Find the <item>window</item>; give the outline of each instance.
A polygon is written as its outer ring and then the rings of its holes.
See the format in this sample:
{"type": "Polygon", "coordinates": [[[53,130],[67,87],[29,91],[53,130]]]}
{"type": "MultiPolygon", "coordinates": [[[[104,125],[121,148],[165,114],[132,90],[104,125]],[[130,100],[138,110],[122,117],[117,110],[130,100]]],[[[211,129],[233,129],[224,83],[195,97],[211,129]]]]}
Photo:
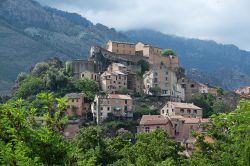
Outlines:
{"type": "Polygon", "coordinates": [[[113,83],[116,83],[114,80],[113,83]]]}
{"type": "Polygon", "coordinates": [[[157,83],[158,82],[157,78],[154,78],[154,83],[157,83]]]}
{"type": "Polygon", "coordinates": [[[166,80],[168,80],[168,77],[166,77],[166,80]]]}
{"type": "Polygon", "coordinates": [[[121,82],[118,82],[118,84],[121,84],[121,82]]]}
{"type": "Polygon", "coordinates": [[[119,75],[119,79],[121,79],[121,75],[119,75]]]}
{"type": "Polygon", "coordinates": [[[125,104],[127,104],[127,100],[125,100],[125,104]]]}
{"type": "Polygon", "coordinates": [[[76,102],[78,102],[78,99],[76,99],[76,102]]]}
{"type": "Polygon", "coordinates": [[[190,87],[193,88],[195,87],[194,84],[191,84],[190,87]]]}
{"type": "Polygon", "coordinates": [[[154,72],[154,76],[158,76],[158,73],[156,72],[154,72]]]}
{"type": "Polygon", "coordinates": [[[91,79],[93,79],[93,74],[91,74],[91,79]]]}
{"type": "Polygon", "coordinates": [[[145,127],[145,132],[150,132],[150,127],[145,127]]]}
{"type": "Polygon", "coordinates": [[[166,75],[168,75],[168,71],[167,70],[166,75]]]}
{"type": "Polygon", "coordinates": [[[103,107],[100,107],[101,110],[103,110],[103,107]]]}
{"type": "Polygon", "coordinates": [[[110,107],[107,107],[107,110],[110,111],[110,107]]]}
{"type": "Polygon", "coordinates": [[[72,99],[72,102],[74,102],[74,99],[72,99]]]}
{"type": "Polygon", "coordinates": [[[155,127],[159,129],[161,127],[159,126],[155,127]]]}
{"type": "Polygon", "coordinates": [[[128,110],[127,106],[124,106],[124,111],[127,111],[128,110]]]}
{"type": "Polygon", "coordinates": [[[164,114],[164,110],[162,110],[162,114],[164,114]]]}
{"type": "Polygon", "coordinates": [[[187,113],[190,114],[191,112],[190,108],[189,110],[188,108],[187,113]]]}
{"type": "Polygon", "coordinates": [[[183,113],[184,113],[184,109],[180,109],[180,112],[183,113]]]}
{"type": "Polygon", "coordinates": [[[84,77],[84,74],[82,74],[82,77],[84,77]]]}
{"type": "Polygon", "coordinates": [[[197,114],[197,110],[194,110],[194,113],[197,114]]]}

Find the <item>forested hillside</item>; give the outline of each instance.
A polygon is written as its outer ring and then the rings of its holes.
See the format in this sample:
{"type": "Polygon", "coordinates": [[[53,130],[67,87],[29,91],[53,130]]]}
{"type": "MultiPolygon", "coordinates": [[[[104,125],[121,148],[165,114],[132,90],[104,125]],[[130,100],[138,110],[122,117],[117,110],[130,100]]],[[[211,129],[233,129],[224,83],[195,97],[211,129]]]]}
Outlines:
{"type": "Polygon", "coordinates": [[[39,61],[54,57],[59,57],[63,60],[77,58],[87,58],[88,56],[89,48],[93,45],[103,45],[108,40],[120,40],[122,41],[127,40],[126,36],[101,24],[94,25],[91,22],[77,14],[73,13],[69,13],[46,7],[41,6],[40,4],[32,0],[2,0],[0,4],[0,69],[0,93],[7,93],[12,87],[18,73],[22,71],[28,71],[32,65],[39,61]]]}

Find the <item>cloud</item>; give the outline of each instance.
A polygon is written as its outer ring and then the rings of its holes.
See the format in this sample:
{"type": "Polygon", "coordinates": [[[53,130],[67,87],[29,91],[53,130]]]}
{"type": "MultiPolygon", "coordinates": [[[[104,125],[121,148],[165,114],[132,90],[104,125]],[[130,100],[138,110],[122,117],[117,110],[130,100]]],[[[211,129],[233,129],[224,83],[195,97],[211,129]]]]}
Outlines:
{"type": "Polygon", "coordinates": [[[187,37],[214,40],[224,43],[233,43],[244,49],[250,50],[250,35],[249,31],[250,27],[250,20],[248,17],[250,14],[250,0],[244,0],[177,0],[174,1],[170,0],[128,0],[124,1],[110,0],[73,0],[37,0],[42,4],[54,7],[59,9],[78,13],[95,23],[101,23],[110,27],[113,27],[119,30],[126,30],[143,28],[154,29],[169,34],[174,34],[187,37]]]}

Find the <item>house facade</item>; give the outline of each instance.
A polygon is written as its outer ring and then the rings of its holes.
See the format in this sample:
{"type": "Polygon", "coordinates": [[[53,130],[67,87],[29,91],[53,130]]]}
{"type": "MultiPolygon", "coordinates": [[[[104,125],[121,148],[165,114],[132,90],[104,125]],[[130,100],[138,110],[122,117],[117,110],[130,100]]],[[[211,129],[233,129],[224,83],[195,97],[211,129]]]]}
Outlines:
{"type": "Polygon", "coordinates": [[[158,128],[160,128],[167,132],[170,137],[173,135],[172,130],[173,127],[171,122],[169,118],[165,118],[164,116],[160,115],[143,115],[140,121],[140,125],[137,127],[137,131],[138,133],[143,132],[150,132],[158,128]]]}
{"type": "Polygon", "coordinates": [[[153,95],[152,89],[158,89],[159,92],[158,95],[161,96],[177,97],[176,90],[177,92],[177,86],[176,88],[177,82],[177,78],[175,72],[169,69],[166,65],[162,64],[158,65],[151,65],[150,70],[143,75],[144,91],[144,93],[149,95],[153,95]]]}
{"type": "Polygon", "coordinates": [[[114,53],[118,54],[131,55],[135,55],[135,45],[136,44],[127,42],[113,41],[109,40],[106,45],[107,46],[107,50],[114,53]]]}
{"type": "Polygon", "coordinates": [[[91,110],[93,114],[93,116],[96,120],[97,124],[101,123],[104,120],[109,116],[112,116],[120,118],[132,118],[133,116],[133,103],[132,99],[129,95],[111,94],[107,94],[109,95],[102,94],[104,95],[96,95],[94,101],[91,105],[91,110]]]}
{"type": "Polygon", "coordinates": [[[196,82],[185,77],[184,77],[180,79],[179,78],[178,82],[185,91],[185,99],[188,101],[192,99],[193,97],[194,96],[198,94],[200,94],[200,84],[196,82]]]}
{"type": "Polygon", "coordinates": [[[179,66],[179,60],[177,56],[172,56],[174,55],[168,56],[164,56],[162,55],[163,49],[152,45],[141,43],[143,42],[138,42],[135,47],[137,53],[138,52],[142,52],[143,56],[147,59],[150,64],[159,64],[163,63],[167,65],[169,68],[174,69],[178,68],[179,66]]]}
{"type": "Polygon", "coordinates": [[[200,107],[193,105],[195,104],[189,103],[173,102],[169,101],[162,107],[160,111],[162,116],[171,116],[180,115],[184,117],[193,118],[202,118],[202,109],[200,107]]]}
{"type": "Polygon", "coordinates": [[[176,101],[185,101],[185,92],[184,88],[182,88],[180,84],[177,83],[176,87],[177,89],[176,91],[177,99],[180,99],[176,101]]]}
{"type": "Polygon", "coordinates": [[[122,88],[127,88],[127,74],[120,71],[115,71],[109,72],[111,71],[105,71],[101,76],[100,81],[101,87],[103,91],[110,93],[117,93],[118,91],[124,89],[122,88]]]}
{"type": "Polygon", "coordinates": [[[84,104],[84,94],[82,93],[69,93],[65,95],[68,97],[67,110],[66,110],[69,117],[78,117],[82,116],[83,113],[86,112],[84,104]]]}

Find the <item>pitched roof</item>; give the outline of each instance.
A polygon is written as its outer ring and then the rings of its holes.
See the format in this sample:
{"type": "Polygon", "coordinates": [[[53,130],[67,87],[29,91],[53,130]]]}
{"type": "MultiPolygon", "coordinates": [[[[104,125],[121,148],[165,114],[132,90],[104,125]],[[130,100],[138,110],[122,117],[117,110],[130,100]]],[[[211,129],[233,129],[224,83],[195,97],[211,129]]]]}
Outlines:
{"type": "Polygon", "coordinates": [[[197,118],[185,117],[180,115],[176,115],[174,116],[170,116],[171,121],[172,119],[176,119],[184,121],[184,123],[189,124],[201,123],[205,123],[209,122],[209,119],[197,118]]]}
{"type": "Polygon", "coordinates": [[[85,94],[81,93],[69,93],[65,95],[69,98],[80,98],[85,94]]]}
{"type": "Polygon", "coordinates": [[[141,125],[154,125],[163,124],[167,124],[169,121],[170,120],[164,117],[165,116],[157,115],[143,115],[140,122],[141,125]]]}
{"type": "Polygon", "coordinates": [[[109,93],[108,98],[115,99],[121,99],[132,100],[131,96],[129,95],[115,94],[110,94],[109,93]]]}
{"type": "Polygon", "coordinates": [[[201,108],[197,106],[192,103],[188,103],[174,102],[169,102],[175,106],[175,107],[180,108],[189,109],[187,108],[192,109],[201,109],[201,108]]]}

